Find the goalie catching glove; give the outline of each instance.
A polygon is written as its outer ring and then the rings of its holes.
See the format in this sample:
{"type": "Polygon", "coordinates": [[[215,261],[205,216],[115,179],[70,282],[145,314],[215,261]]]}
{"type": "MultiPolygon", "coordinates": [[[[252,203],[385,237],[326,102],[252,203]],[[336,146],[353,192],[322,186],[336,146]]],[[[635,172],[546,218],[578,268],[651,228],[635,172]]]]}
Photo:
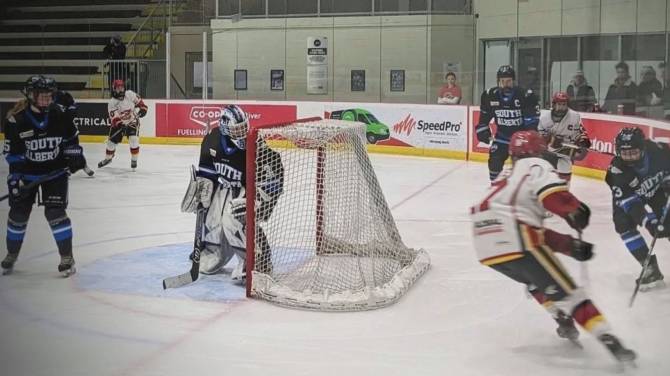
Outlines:
{"type": "Polygon", "coordinates": [[[204,177],[196,176],[196,171],[195,167],[192,167],[191,175],[191,179],[185,195],[182,201],[181,208],[182,212],[187,213],[195,213],[199,205],[206,209],[211,205],[212,196],[214,188],[214,183],[209,179],[204,177]]]}

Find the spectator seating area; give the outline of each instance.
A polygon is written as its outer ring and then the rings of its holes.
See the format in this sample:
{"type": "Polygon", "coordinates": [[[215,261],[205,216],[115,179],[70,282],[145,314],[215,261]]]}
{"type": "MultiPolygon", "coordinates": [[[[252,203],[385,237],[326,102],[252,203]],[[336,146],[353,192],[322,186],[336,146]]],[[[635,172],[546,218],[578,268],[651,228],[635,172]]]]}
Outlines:
{"type": "Polygon", "coordinates": [[[101,98],[107,85],[104,73],[105,65],[103,49],[113,35],[120,35],[124,43],[128,44],[126,59],[147,59],[155,55],[163,41],[165,21],[158,31],[153,22],[146,22],[150,16],[154,18],[164,17],[168,11],[168,1],[154,0],[37,0],[27,1],[9,0],[0,5],[0,97],[16,97],[28,76],[34,74],[44,74],[54,77],[61,88],[72,92],[79,98],[101,98]]]}

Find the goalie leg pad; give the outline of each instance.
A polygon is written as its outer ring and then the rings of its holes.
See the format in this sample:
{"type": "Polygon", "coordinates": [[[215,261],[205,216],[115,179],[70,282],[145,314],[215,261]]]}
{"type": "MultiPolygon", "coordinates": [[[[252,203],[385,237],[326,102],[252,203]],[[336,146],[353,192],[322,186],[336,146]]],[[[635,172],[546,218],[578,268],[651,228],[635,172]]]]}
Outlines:
{"type": "Polygon", "coordinates": [[[200,259],[200,272],[203,274],[215,274],[221,271],[225,265],[229,262],[233,255],[231,252],[226,253],[219,244],[206,244],[205,249],[201,252],[200,259]]]}

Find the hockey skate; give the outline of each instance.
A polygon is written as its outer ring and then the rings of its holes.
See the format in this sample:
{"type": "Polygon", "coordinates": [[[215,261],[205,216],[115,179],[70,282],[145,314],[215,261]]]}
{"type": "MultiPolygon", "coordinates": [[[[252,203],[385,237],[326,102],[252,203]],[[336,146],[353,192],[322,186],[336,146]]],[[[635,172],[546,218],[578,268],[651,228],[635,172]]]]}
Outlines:
{"type": "Polygon", "coordinates": [[[632,350],[625,348],[621,343],[618,338],[611,334],[603,334],[598,337],[599,341],[605,345],[610,352],[615,358],[618,361],[622,363],[628,363],[634,366],[635,365],[636,353],[632,350]]]}
{"type": "Polygon", "coordinates": [[[560,312],[558,318],[555,319],[559,326],[556,330],[558,336],[561,338],[567,339],[571,341],[576,341],[579,337],[579,332],[575,325],[572,317],[567,315],[563,312],[560,312]]]}
{"type": "Polygon", "coordinates": [[[68,277],[75,273],[76,273],[75,263],[74,259],[71,255],[69,256],[61,256],[61,260],[58,266],[58,270],[62,275],[62,276],[67,278],[68,277]]]}
{"type": "Polygon", "coordinates": [[[137,161],[133,160],[131,160],[131,167],[132,171],[136,171],[137,165],[137,161]]]}
{"type": "Polygon", "coordinates": [[[111,163],[112,159],[104,158],[106,159],[104,159],[98,163],[98,168],[102,168],[102,167],[106,166],[111,163]]]}
{"type": "MultiPolygon", "coordinates": [[[[640,286],[639,289],[641,292],[645,292],[651,290],[655,288],[660,288],[665,287],[664,276],[660,271],[654,254],[644,274],[639,282],[640,286]]],[[[639,279],[635,281],[637,283],[639,279]]]]}
{"type": "Polygon", "coordinates": [[[3,275],[7,275],[12,273],[14,265],[18,257],[18,253],[8,253],[1,263],[2,273],[3,275]]]}

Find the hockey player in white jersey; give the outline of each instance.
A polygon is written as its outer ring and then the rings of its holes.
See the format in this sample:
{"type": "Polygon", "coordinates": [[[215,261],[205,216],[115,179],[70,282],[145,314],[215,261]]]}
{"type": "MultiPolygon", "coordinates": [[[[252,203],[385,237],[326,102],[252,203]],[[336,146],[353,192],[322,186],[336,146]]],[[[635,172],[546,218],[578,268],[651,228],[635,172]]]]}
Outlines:
{"type": "Polygon", "coordinates": [[[592,258],[593,245],[543,227],[543,222],[547,210],[565,219],[570,226],[581,232],[589,223],[590,209],[569,192],[566,181],[560,178],[549,162],[541,158],[547,147],[544,139],[537,131],[518,131],[511,137],[509,150],[513,161],[512,169],[506,171],[495,180],[483,200],[471,208],[475,251],[480,262],[516,281],[524,284],[537,302],[544,306],[559,325],[557,332],[560,337],[576,341],[579,333],[574,325],[575,321],[599,339],[620,362],[633,361],[636,355],[633,351],[625,348],[613,334],[606,320],[582,289],[578,287],[554,253],[562,253],[583,262],[592,258]]]}
{"type": "Polygon", "coordinates": [[[551,111],[542,113],[539,120],[538,131],[545,139],[548,145],[548,153],[545,154],[545,158],[554,165],[560,177],[569,182],[571,178],[573,161],[584,159],[591,144],[586,131],[582,125],[579,113],[573,110],[568,107],[569,96],[565,92],[559,91],[552,96],[552,106],[551,111]]]}
{"type": "Polygon", "coordinates": [[[140,148],[140,141],[139,137],[140,125],[140,119],[146,115],[147,111],[147,107],[140,96],[131,90],[126,90],[123,80],[114,80],[112,90],[112,97],[108,105],[108,111],[111,122],[111,127],[109,133],[109,137],[106,143],[106,155],[104,159],[98,163],[98,168],[102,168],[110,163],[114,157],[117,145],[123,140],[124,134],[128,139],[131,156],[131,167],[133,171],[137,168],[137,164],[140,148]]]}

